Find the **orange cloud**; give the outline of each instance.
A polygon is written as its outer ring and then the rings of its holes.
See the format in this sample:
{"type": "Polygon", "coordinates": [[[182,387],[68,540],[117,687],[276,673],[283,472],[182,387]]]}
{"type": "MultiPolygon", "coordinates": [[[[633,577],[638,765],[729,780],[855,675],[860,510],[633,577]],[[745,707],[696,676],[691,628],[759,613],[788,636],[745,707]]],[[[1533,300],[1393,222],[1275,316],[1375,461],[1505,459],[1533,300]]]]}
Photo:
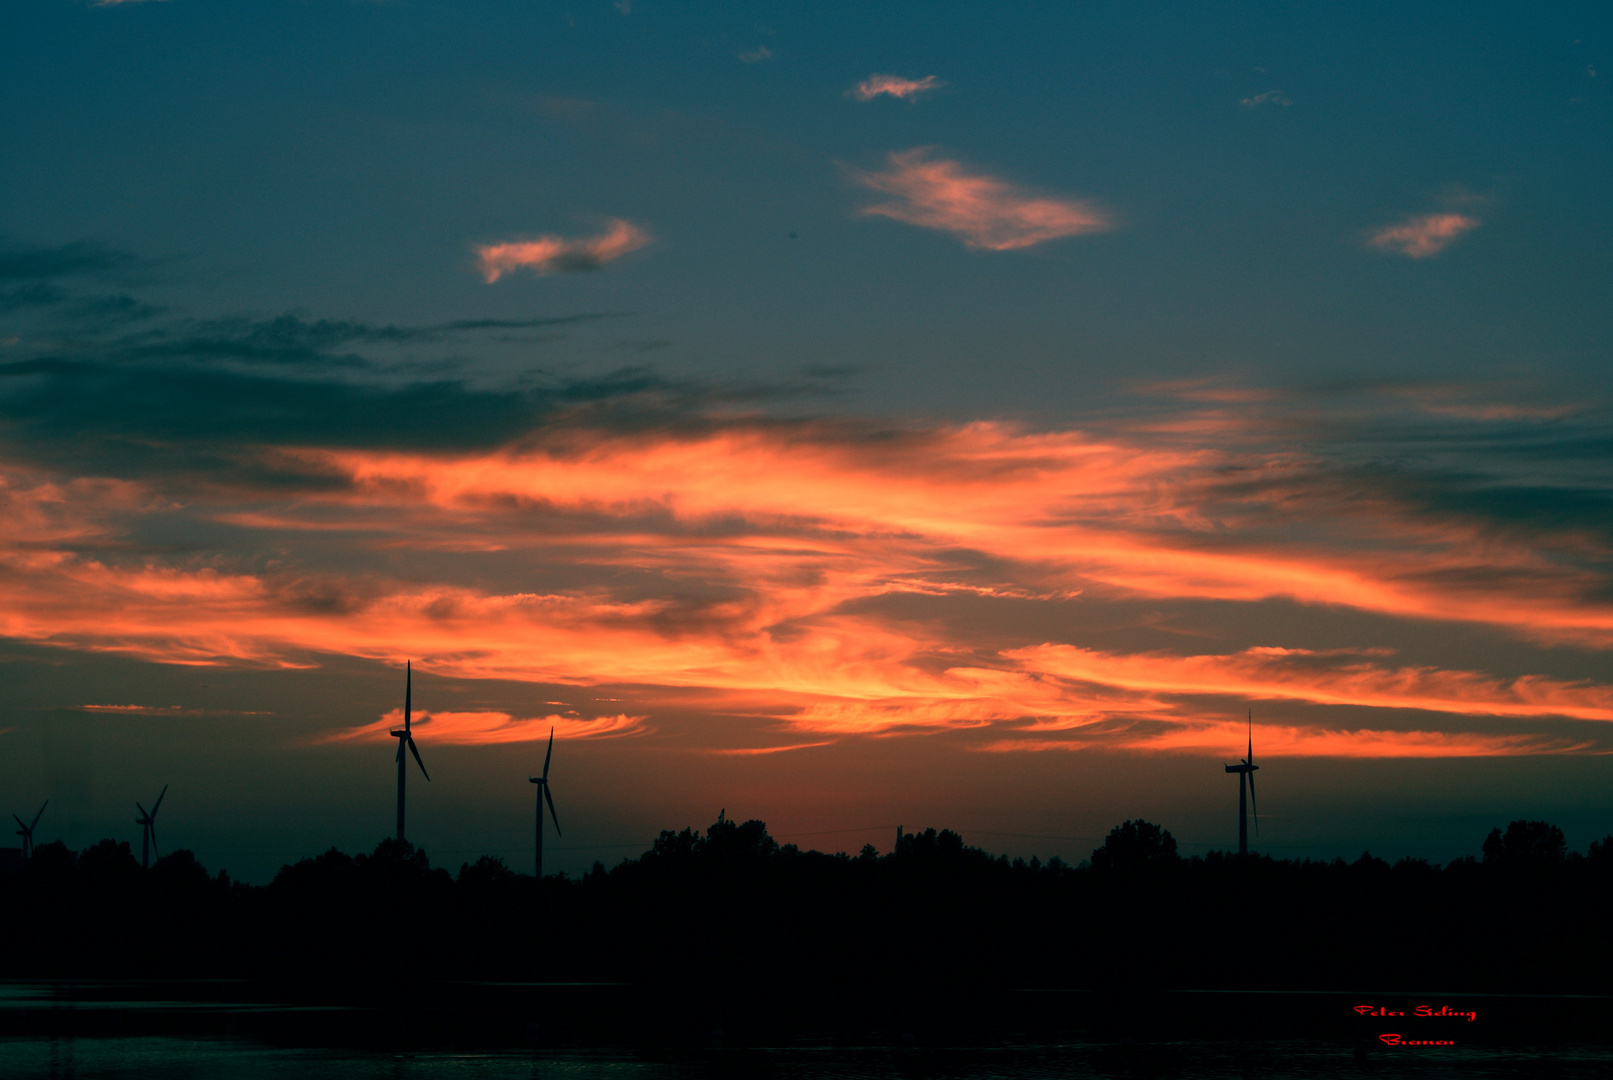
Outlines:
{"type": "Polygon", "coordinates": [[[868,101],[880,95],[886,95],[900,99],[913,98],[946,85],[944,81],[933,75],[916,80],[888,74],[873,74],[861,82],[849,94],[861,101],[868,101]]]}
{"type": "Polygon", "coordinates": [[[1111,218],[1088,201],[1034,195],[1004,181],[988,176],[968,173],[958,161],[926,160],[927,150],[921,148],[890,154],[886,172],[854,172],[856,180],[864,186],[896,197],[895,201],[864,207],[863,214],[883,216],[917,226],[949,232],[963,240],[968,248],[1000,251],[1022,248],[1059,238],[1112,229],[1111,218]]]}
{"type": "MultiPolygon", "coordinates": [[[[644,717],[621,714],[595,717],[591,720],[555,714],[542,717],[520,718],[496,711],[440,712],[419,711],[411,717],[411,728],[424,741],[455,745],[481,745],[546,741],[552,728],[556,740],[610,738],[644,734],[649,730],[644,717]]],[[[404,723],[402,709],[393,709],[371,724],[330,734],[318,741],[329,742],[384,738],[404,723]]]]}
{"type": "MultiPolygon", "coordinates": [[[[1255,737],[1256,759],[1298,757],[1389,758],[1441,758],[1582,753],[1590,747],[1586,742],[1538,735],[1501,735],[1469,732],[1403,731],[1258,725],[1255,737]]],[[[1220,755],[1229,758],[1240,756],[1245,729],[1239,724],[1174,728],[1158,737],[1137,738],[1125,736],[1104,740],[1104,749],[1220,755]]],[[[980,748],[989,752],[1081,751],[1093,748],[1094,744],[1042,739],[1010,738],[992,742],[980,748]]]]}
{"type": "MultiPolygon", "coordinates": [[[[72,481],[0,467],[0,484],[18,524],[0,540],[0,637],[185,664],[309,665],[330,652],[418,666],[443,677],[636,687],[628,713],[653,718],[660,703],[773,720],[818,737],[997,728],[1034,743],[1037,736],[1099,738],[1107,745],[1192,746],[1207,728],[1205,697],[1230,714],[1248,699],[1467,717],[1469,746],[1533,745],[1538,736],[1500,730],[1503,721],[1613,720],[1613,689],[1590,681],[1387,664],[1382,650],[1357,650],[1100,648],[985,631],[945,615],[966,601],[974,611],[1034,611],[1034,625],[1082,627],[1112,603],[1291,601],[1319,620],[1349,609],[1387,619],[1470,624],[1517,638],[1606,646],[1613,623],[1594,538],[1499,531],[1399,504],[1385,492],[1333,492],[1304,458],[1267,452],[1246,456],[1211,444],[1023,430],[1000,424],[874,431],[847,425],[734,421],[694,429],[620,433],[562,425],[500,450],[444,453],[302,448],[275,451],[332,481],[289,502],[271,492],[212,490],[181,507],[138,485],[72,481]],[[248,530],[287,557],[268,564],[125,550],[126,528],[152,514],[182,513],[248,530]]],[[[534,722],[490,712],[435,715],[436,732],[471,743],[531,739],[534,722]]]]}
{"type": "Polygon", "coordinates": [[[1227,656],[1173,656],[1156,653],[1123,655],[1060,645],[1046,645],[1003,653],[1028,669],[1062,678],[1128,690],[1177,695],[1196,694],[1223,695],[1244,699],[1297,700],[1324,704],[1419,710],[1470,715],[1526,717],[1564,717],[1603,721],[1613,720],[1613,686],[1527,676],[1505,681],[1474,672],[1423,668],[1392,669],[1370,663],[1312,664],[1319,654],[1284,648],[1257,648],[1227,656]]]}
{"type": "Polygon", "coordinates": [[[1478,226],[1480,222],[1476,219],[1458,213],[1438,213],[1410,217],[1400,224],[1384,228],[1374,233],[1369,239],[1369,244],[1380,249],[1396,251],[1413,259],[1422,259],[1438,254],[1462,235],[1478,226]]]}
{"type": "Polygon", "coordinates": [[[539,274],[580,272],[594,270],[648,244],[651,238],[640,228],[625,220],[611,219],[605,232],[595,237],[570,239],[554,236],[543,236],[531,241],[516,241],[480,246],[476,249],[481,273],[489,284],[517,269],[529,269],[539,274]]]}
{"type": "Polygon", "coordinates": [[[777,746],[750,748],[728,748],[712,750],[711,753],[727,756],[751,756],[764,755],[832,745],[833,740],[777,746]]]}

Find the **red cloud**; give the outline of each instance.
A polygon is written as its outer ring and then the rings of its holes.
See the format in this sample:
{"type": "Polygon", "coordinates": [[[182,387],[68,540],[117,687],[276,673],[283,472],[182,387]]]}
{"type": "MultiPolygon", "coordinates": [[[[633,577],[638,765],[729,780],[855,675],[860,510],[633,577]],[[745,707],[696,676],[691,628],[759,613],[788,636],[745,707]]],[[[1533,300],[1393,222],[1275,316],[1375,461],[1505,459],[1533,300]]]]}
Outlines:
{"type": "MultiPolygon", "coordinates": [[[[1589,748],[1584,742],[1531,734],[1502,735],[1470,732],[1406,731],[1309,727],[1260,724],[1255,729],[1256,758],[1291,757],[1394,758],[1440,758],[1574,753],[1589,748]]],[[[1103,741],[1102,747],[1147,751],[1186,752],[1239,756],[1246,730],[1236,722],[1175,727],[1157,736],[1140,738],[1124,735],[1103,741]]],[[[987,744],[982,748],[991,752],[1076,751],[1091,748],[1092,743],[1010,737],[987,744]]]]}
{"type": "Polygon", "coordinates": [[[1011,250],[1069,236],[1111,229],[1111,218],[1086,200],[1038,196],[991,176],[968,173],[957,161],[927,160],[924,148],[889,154],[889,168],[882,172],[855,172],[856,180],[865,187],[896,196],[896,200],[867,207],[861,212],[952,233],[972,249],[1011,250]]]}
{"type": "Polygon", "coordinates": [[[1533,717],[1560,716],[1602,721],[1613,721],[1613,687],[1527,676],[1505,682],[1476,672],[1423,668],[1391,668],[1369,663],[1315,663],[1318,654],[1279,648],[1257,648],[1230,655],[1175,656],[1155,653],[1120,655],[1062,645],[1046,645],[1004,653],[1033,671],[1085,683],[1155,694],[1222,695],[1245,699],[1289,699],[1325,704],[1420,710],[1470,715],[1533,717]]]}
{"type": "MultiPolygon", "coordinates": [[[[592,720],[556,715],[522,719],[497,711],[435,712],[419,711],[411,718],[414,731],[431,742],[458,745],[483,745],[548,740],[551,728],[558,739],[610,738],[642,734],[648,731],[644,718],[622,714],[596,717],[592,720]]],[[[325,737],[321,741],[348,741],[383,737],[403,724],[402,709],[393,709],[375,721],[362,727],[340,731],[325,737]]]]}
{"type": "MultiPolygon", "coordinates": [[[[1385,493],[1328,491],[1298,457],[1066,431],[1028,432],[997,424],[870,433],[848,425],[730,423],[628,434],[561,426],[508,449],[444,453],[307,448],[276,451],[337,482],[284,503],[272,492],[215,488],[179,506],[138,485],[59,480],[24,470],[0,471],[0,492],[15,511],[0,546],[0,636],[176,663],[313,664],[323,652],[402,662],[448,677],[640,687],[617,724],[673,707],[782,721],[810,737],[996,727],[1022,741],[1099,739],[1106,745],[1187,747],[1248,698],[1302,703],[1306,709],[1414,710],[1470,729],[1420,743],[1389,735],[1371,744],[1428,754],[1430,746],[1546,747],[1545,736],[1495,729],[1550,718],[1592,723],[1613,720],[1613,688],[1593,682],[1385,664],[1381,650],[1200,649],[1197,655],[1024,641],[1022,629],[898,615],[918,608],[1035,611],[1032,625],[1083,625],[1113,602],[1294,603],[1317,620],[1345,608],[1387,619],[1469,623],[1497,634],[1602,647],[1613,640],[1613,613],[1590,537],[1481,530],[1463,519],[1399,506],[1385,493]],[[159,552],[131,557],[123,540],[145,515],[182,513],[263,532],[297,569],[256,571],[159,552]],[[481,564],[477,553],[520,555],[481,564]]],[[[493,712],[435,714],[437,736],[466,743],[527,740],[564,717],[531,721],[493,712]]]]}
{"type": "Polygon", "coordinates": [[[861,101],[868,101],[880,95],[886,95],[900,99],[911,98],[946,85],[934,75],[916,80],[888,74],[873,74],[858,84],[849,94],[861,101]]]}
{"type": "Polygon", "coordinates": [[[1477,219],[1454,213],[1442,213],[1410,217],[1400,224],[1382,229],[1372,235],[1368,241],[1372,246],[1387,250],[1394,250],[1415,260],[1437,255],[1462,235],[1481,224],[1477,219]]]}
{"type": "Polygon", "coordinates": [[[489,284],[513,270],[525,268],[540,274],[580,272],[594,270],[648,244],[651,238],[642,230],[628,221],[613,218],[602,235],[588,238],[570,239],[554,236],[543,236],[531,241],[516,241],[481,246],[476,249],[481,272],[489,284]]]}

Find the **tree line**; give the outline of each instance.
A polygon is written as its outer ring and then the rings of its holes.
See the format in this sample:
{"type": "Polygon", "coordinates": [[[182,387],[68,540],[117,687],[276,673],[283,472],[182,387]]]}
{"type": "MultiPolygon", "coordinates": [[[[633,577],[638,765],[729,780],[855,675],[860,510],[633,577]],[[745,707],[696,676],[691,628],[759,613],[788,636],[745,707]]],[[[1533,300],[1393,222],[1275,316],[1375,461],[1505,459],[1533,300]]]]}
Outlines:
{"type": "Polygon", "coordinates": [[[1142,820],[1122,823],[1081,865],[995,856],[948,830],[904,834],[893,853],[828,854],[776,842],[761,821],[720,818],[705,830],[664,831],[641,856],[582,874],[534,879],[487,855],[450,873],[409,844],[387,839],[366,855],[331,851],[284,866],[268,885],[254,887],[208,871],[187,850],[170,853],[144,871],[125,842],[103,841],[75,855],[59,843],[40,845],[22,871],[0,877],[0,975],[8,977],[243,977],[324,986],[426,980],[618,981],[690,991],[702,987],[787,987],[798,993],[886,993],[901,987],[1311,989],[1460,987],[1469,991],[1606,992],[1613,988],[1613,942],[1606,915],[1613,892],[1613,836],[1571,853],[1559,829],[1542,821],[1516,821],[1484,838],[1479,853],[1439,866],[1420,859],[1290,860],[1222,853],[1182,857],[1169,831],[1142,820]]]}

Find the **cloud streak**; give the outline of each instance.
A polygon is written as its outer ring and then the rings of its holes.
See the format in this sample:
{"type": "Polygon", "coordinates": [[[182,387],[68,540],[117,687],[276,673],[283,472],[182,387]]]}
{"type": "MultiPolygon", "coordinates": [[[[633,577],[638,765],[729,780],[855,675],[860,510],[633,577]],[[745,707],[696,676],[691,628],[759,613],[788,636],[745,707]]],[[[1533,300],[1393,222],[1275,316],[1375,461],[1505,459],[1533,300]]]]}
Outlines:
{"type": "Polygon", "coordinates": [[[865,102],[884,95],[899,99],[913,99],[947,85],[934,74],[917,80],[889,74],[872,74],[854,87],[848,95],[865,102]]]}
{"type": "Polygon", "coordinates": [[[1391,251],[1419,260],[1437,255],[1466,233],[1477,227],[1480,223],[1477,219],[1459,213],[1437,213],[1409,217],[1399,224],[1377,230],[1369,237],[1368,244],[1381,250],[1391,251]]]}
{"type": "MultiPolygon", "coordinates": [[[[556,714],[539,717],[516,717],[500,711],[418,711],[411,718],[412,729],[424,739],[441,744],[476,746],[548,740],[552,728],[556,738],[567,740],[613,738],[641,735],[650,731],[643,717],[623,714],[596,716],[592,720],[556,714]]],[[[361,741],[385,737],[403,723],[402,709],[393,709],[368,725],[336,732],[321,738],[323,742],[361,741]]]]}
{"type": "MultiPolygon", "coordinates": [[[[416,665],[441,677],[627,688],[617,728],[672,708],[769,721],[820,739],[924,731],[995,732],[993,747],[1063,744],[1197,752],[1222,737],[1225,718],[1251,699],[1268,702],[1294,753],[1431,755],[1613,748],[1613,737],[1586,732],[1613,720],[1613,688],[1594,680],[1396,660],[1376,643],[1320,650],[1268,639],[1187,651],[1171,632],[1130,648],[1107,643],[1099,626],[1135,609],[1230,612],[1288,605],[1325,624],[1340,611],[1394,625],[1465,627],[1516,641],[1600,648],[1613,641],[1606,537],[1476,516],[1260,443],[1247,454],[1222,430],[1029,431],[1002,424],[903,427],[737,417],[612,425],[609,413],[538,426],[496,447],[278,445],[280,468],[324,480],[288,491],[240,478],[173,498],[160,478],[114,480],[9,464],[0,475],[12,525],[0,549],[0,637],[178,664],[308,666],[332,652],[416,665]],[[233,549],[200,558],[138,541],[182,529],[232,537],[233,549]],[[273,565],[243,554],[278,550],[273,565]],[[1045,624],[1073,635],[1049,640],[1045,624]]],[[[549,723],[492,711],[437,714],[439,735],[462,743],[523,741],[549,723]]],[[[1200,643],[1227,614],[1180,628],[1200,643]]]]}
{"type": "Polygon", "coordinates": [[[476,251],[479,270],[487,283],[491,284],[513,271],[523,269],[542,275],[593,271],[649,244],[652,238],[639,227],[623,219],[612,219],[604,232],[596,236],[571,239],[550,235],[527,241],[514,241],[478,246],[476,251]]]}
{"type": "Polygon", "coordinates": [[[930,158],[928,149],[917,148],[888,155],[887,169],[877,172],[852,171],[857,184],[893,196],[894,200],[865,207],[860,212],[953,234],[971,249],[999,251],[1019,249],[1062,238],[1112,229],[1112,217],[1087,200],[1039,195],[995,177],[969,172],[957,161],[930,158]]]}
{"type": "Polygon", "coordinates": [[[1246,108],[1253,108],[1265,105],[1273,105],[1286,108],[1294,103],[1282,90],[1273,90],[1241,99],[1240,104],[1246,108]]]}

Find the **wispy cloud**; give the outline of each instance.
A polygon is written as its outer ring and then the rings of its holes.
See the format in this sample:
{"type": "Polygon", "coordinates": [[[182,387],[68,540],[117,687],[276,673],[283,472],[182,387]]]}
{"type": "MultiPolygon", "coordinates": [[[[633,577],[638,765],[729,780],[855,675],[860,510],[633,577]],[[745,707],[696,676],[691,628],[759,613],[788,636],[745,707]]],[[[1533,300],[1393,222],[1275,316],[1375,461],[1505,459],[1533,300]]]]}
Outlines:
{"type": "MultiPolygon", "coordinates": [[[[326,482],[287,503],[265,489],[216,490],[179,511],[144,484],[62,480],[12,469],[2,477],[12,523],[0,557],[0,636],[185,664],[310,664],[321,652],[400,660],[445,677],[639,687],[640,700],[599,731],[619,732],[673,698],[712,713],[772,718],[811,737],[993,728],[1010,740],[1181,750],[1212,745],[1220,718],[1254,698],[1285,708],[1423,717],[1414,729],[1377,724],[1353,746],[1381,753],[1529,752],[1585,744],[1587,736],[1502,726],[1613,721],[1613,687],[1594,681],[1387,662],[1380,647],[1310,649],[1281,644],[1197,652],[981,635],[944,614],[959,604],[1006,603],[1041,610],[1032,625],[1085,625],[1119,604],[1297,605],[1318,614],[1352,609],[1388,622],[1466,624],[1525,640],[1613,642],[1601,547],[1588,537],[1480,529],[1457,513],[1424,511],[1385,488],[1343,496],[1306,460],[1070,432],[1027,432],[992,424],[901,430],[729,420],[686,429],[642,431],[565,425],[503,448],[447,452],[281,447],[326,482]],[[309,559],[292,571],[126,555],[123,537],[134,521],[178,512],[309,559]],[[554,583],[543,593],[493,571],[512,551],[554,583]],[[920,601],[936,614],[922,621],[901,613],[920,601]]],[[[485,711],[435,714],[436,736],[467,743],[529,740],[549,724],[580,720],[485,711]]],[[[1289,719],[1295,753],[1347,753],[1334,726],[1289,719]]]]}
{"type": "Polygon", "coordinates": [[[763,44],[754,49],[737,53],[737,59],[746,64],[757,64],[770,59],[773,55],[772,50],[763,44]]]}
{"type": "MultiPolygon", "coordinates": [[[[515,717],[507,713],[495,711],[432,712],[420,710],[411,719],[413,729],[426,741],[455,745],[485,745],[548,740],[552,728],[556,738],[568,740],[621,737],[644,734],[650,731],[643,717],[623,714],[598,716],[591,720],[555,714],[539,717],[515,717]]],[[[383,737],[403,724],[402,709],[394,709],[368,725],[332,733],[321,740],[326,742],[363,740],[383,737]]]]}
{"type": "Polygon", "coordinates": [[[970,248],[1002,251],[1023,248],[1058,238],[1108,230],[1113,225],[1110,216],[1086,200],[1037,195],[998,178],[969,172],[957,161],[929,159],[926,147],[889,154],[887,170],[876,172],[852,171],[856,181],[866,187],[895,196],[896,200],[865,207],[862,212],[954,234],[970,248]]]}
{"type": "Polygon", "coordinates": [[[804,749],[817,748],[834,744],[833,740],[821,741],[775,746],[740,748],[721,748],[710,751],[712,753],[725,756],[755,756],[794,751],[804,749]]]}
{"type": "Polygon", "coordinates": [[[861,101],[869,101],[881,95],[886,95],[900,99],[911,99],[947,85],[934,74],[917,80],[889,74],[872,74],[847,93],[861,101]]]}
{"type": "Polygon", "coordinates": [[[1613,722],[1613,686],[1564,681],[1532,676],[1503,681],[1477,672],[1427,668],[1391,668],[1353,658],[1342,664],[1337,656],[1279,647],[1257,647],[1230,655],[1115,654],[1060,645],[1045,645],[1004,654],[1037,672],[1079,682],[1132,691],[1178,695],[1210,694],[1257,700],[1299,700],[1322,704],[1419,710],[1466,715],[1559,717],[1613,722]]]}
{"type": "MultiPolygon", "coordinates": [[[[1145,413],[1062,428],[786,419],[736,411],[764,400],[742,387],[687,386],[635,369],[596,379],[504,387],[404,379],[369,362],[373,349],[582,317],[405,326],[287,317],[163,321],[156,330],[102,335],[91,346],[9,350],[0,366],[0,639],[177,664],[311,668],[332,654],[417,666],[442,678],[584,688],[606,718],[586,721],[551,702],[530,710],[477,693],[425,721],[434,738],[469,743],[531,740],[552,722],[578,735],[674,725],[693,711],[761,729],[729,748],[932,732],[977,745],[1120,747],[1197,753],[1242,741],[1226,720],[1255,699],[1272,743],[1298,754],[1428,755],[1613,750],[1613,688],[1591,658],[1613,643],[1613,496],[1603,467],[1610,426],[1585,405],[1573,412],[1496,387],[1377,385],[1344,405],[1217,381],[1153,384],[1145,413]],[[1461,661],[1446,642],[1482,641],[1461,661]]],[[[79,272],[80,252],[19,268],[16,281],[79,272]]]]}
{"type": "Polygon", "coordinates": [[[1281,90],[1273,90],[1241,99],[1240,104],[1247,108],[1253,108],[1265,105],[1287,107],[1293,104],[1292,100],[1281,90]]]}
{"type": "Polygon", "coordinates": [[[480,246],[476,249],[480,271],[490,284],[516,269],[528,269],[540,274],[583,272],[595,270],[649,244],[651,237],[642,229],[626,220],[612,219],[604,233],[594,237],[570,238],[548,235],[527,241],[514,241],[480,246]]]}
{"type": "MultiPolygon", "coordinates": [[[[1455,732],[1258,724],[1255,729],[1256,751],[1260,758],[1458,758],[1569,754],[1591,749],[1587,741],[1544,734],[1493,734],[1478,732],[1455,732]]],[[[1240,754],[1245,730],[1236,723],[1173,727],[1163,734],[1112,733],[1103,739],[1088,741],[1052,740],[1023,737],[1000,739],[983,745],[982,750],[997,752],[1076,751],[1091,749],[1094,745],[1138,751],[1205,754],[1235,757],[1240,754]]]]}
{"type": "Polygon", "coordinates": [[[1394,251],[1414,259],[1422,259],[1437,255],[1464,234],[1481,224],[1477,219],[1463,214],[1449,212],[1411,216],[1399,224],[1383,228],[1373,233],[1368,240],[1369,244],[1380,249],[1394,251]]]}

